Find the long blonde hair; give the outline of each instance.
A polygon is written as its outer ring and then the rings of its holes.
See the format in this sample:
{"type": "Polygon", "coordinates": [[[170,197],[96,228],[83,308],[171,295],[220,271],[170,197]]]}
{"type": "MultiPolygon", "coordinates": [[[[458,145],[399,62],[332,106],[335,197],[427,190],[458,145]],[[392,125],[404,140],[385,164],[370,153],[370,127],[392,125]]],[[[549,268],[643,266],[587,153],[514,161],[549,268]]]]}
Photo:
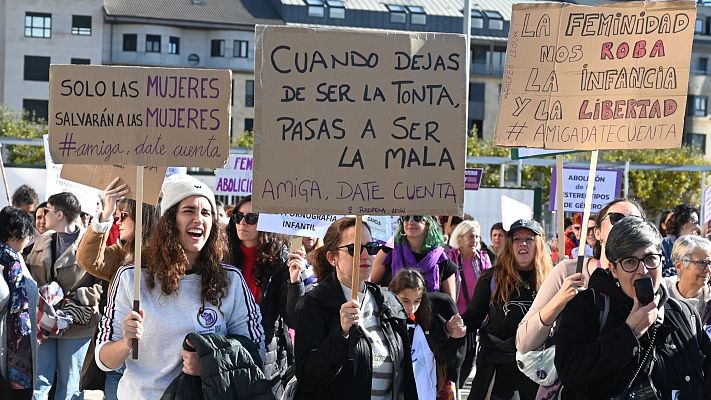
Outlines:
{"type": "MultiPolygon", "coordinates": [[[[491,301],[499,301],[503,303],[509,300],[514,291],[518,294],[520,286],[524,283],[516,268],[513,247],[513,233],[509,232],[506,238],[505,245],[501,253],[496,260],[495,289],[491,296],[491,301]]],[[[544,239],[541,235],[534,235],[534,240],[535,256],[533,262],[535,277],[535,290],[539,290],[544,280],[552,269],[552,264],[550,255],[544,239]]]]}

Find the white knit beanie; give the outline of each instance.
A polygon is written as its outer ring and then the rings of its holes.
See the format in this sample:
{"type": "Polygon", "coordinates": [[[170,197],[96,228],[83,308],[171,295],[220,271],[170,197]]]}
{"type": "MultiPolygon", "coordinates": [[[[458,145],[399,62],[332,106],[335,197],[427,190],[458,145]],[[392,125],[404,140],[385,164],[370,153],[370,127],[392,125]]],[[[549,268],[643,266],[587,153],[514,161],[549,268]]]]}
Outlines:
{"type": "Polygon", "coordinates": [[[168,209],[185,199],[191,196],[203,196],[209,201],[211,206],[213,215],[216,213],[216,205],[214,193],[206,184],[195,178],[186,174],[175,174],[165,179],[161,190],[163,194],[160,213],[161,218],[168,209]]]}

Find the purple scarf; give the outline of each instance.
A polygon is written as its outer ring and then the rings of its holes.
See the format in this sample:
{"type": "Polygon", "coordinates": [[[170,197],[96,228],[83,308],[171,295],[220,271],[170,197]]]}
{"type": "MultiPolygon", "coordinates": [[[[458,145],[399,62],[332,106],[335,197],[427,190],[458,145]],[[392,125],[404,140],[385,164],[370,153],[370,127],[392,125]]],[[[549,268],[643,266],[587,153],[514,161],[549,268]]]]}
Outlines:
{"type": "Polygon", "coordinates": [[[4,243],[0,243],[0,263],[5,271],[5,277],[10,293],[10,300],[8,316],[7,343],[7,372],[9,386],[13,389],[31,389],[33,384],[31,341],[31,324],[28,295],[26,289],[26,279],[23,273],[20,255],[4,243]]]}
{"type": "Polygon", "coordinates": [[[390,260],[392,275],[394,278],[400,270],[412,268],[417,270],[423,274],[428,287],[429,291],[438,292],[440,288],[440,282],[439,263],[448,260],[441,245],[429,251],[423,259],[418,263],[414,254],[407,243],[396,245],[392,252],[386,257],[385,264],[390,260]]]}

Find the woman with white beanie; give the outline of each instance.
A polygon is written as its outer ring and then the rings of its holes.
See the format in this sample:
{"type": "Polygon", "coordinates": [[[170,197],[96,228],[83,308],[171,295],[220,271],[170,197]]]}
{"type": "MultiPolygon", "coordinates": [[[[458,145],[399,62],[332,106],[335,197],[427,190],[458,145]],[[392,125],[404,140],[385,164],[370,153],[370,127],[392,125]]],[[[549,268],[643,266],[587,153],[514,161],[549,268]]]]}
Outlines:
{"type": "Polygon", "coordinates": [[[213,333],[221,335],[236,334],[249,338],[258,346],[262,359],[264,355],[264,333],[261,323],[261,314],[239,270],[229,265],[221,264],[225,251],[223,232],[219,229],[214,195],[207,185],[187,175],[174,175],[165,181],[162,188],[161,215],[145,251],[141,276],[140,313],[132,311],[134,266],[128,265],[119,269],[109,290],[106,309],[101,322],[96,349],[96,363],[104,370],[119,368],[125,361],[126,369],[118,389],[118,399],[159,399],[168,386],[181,373],[200,376],[200,363],[196,353],[182,350],[185,335],[192,332],[200,334],[213,333]],[[133,338],[139,339],[140,360],[129,358],[133,338]]]}

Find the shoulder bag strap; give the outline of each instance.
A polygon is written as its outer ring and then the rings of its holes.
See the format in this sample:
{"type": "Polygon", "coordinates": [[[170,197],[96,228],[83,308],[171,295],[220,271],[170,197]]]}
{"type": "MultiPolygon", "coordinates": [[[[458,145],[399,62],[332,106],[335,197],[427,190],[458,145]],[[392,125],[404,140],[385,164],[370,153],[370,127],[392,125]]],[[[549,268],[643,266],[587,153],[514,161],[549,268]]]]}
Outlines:
{"type": "Polygon", "coordinates": [[[52,238],[50,246],[51,252],[50,277],[51,276],[50,282],[55,281],[56,281],[56,272],[55,265],[57,258],[57,252],[56,248],[57,238],[58,234],[56,232],[52,234],[52,238]]]}

